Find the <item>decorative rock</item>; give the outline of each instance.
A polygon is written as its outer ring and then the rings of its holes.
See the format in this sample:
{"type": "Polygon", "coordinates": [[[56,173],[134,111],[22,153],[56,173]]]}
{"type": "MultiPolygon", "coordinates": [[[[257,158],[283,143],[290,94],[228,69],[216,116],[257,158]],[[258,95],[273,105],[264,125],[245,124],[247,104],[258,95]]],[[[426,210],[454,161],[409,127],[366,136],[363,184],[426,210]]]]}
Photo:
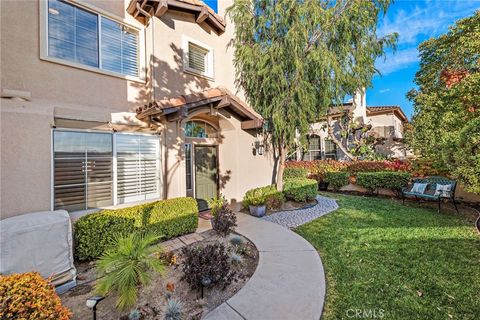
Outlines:
{"type": "Polygon", "coordinates": [[[261,219],[268,221],[273,222],[288,228],[294,228],[307,223],[311,221],[337,209],[338,207],[336,200],[318,195],[317,194],[316,201],[317,199],[317,204],[311,207],[303,209],[284,211],[278,212],[264,217],[261,219]]]}

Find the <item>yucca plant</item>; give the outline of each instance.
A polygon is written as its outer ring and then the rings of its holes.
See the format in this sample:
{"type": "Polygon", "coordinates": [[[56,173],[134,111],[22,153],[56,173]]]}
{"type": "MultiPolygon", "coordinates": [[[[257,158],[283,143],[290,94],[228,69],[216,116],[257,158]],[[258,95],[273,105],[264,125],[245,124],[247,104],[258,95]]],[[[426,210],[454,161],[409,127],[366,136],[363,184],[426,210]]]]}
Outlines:
{"type": "Polygon", "coordinates": [[[160,259],[158,259],[154,253],[158,252],[160,248],[152,246],[161,238],[159,236],[148,234],[132,234],[125,236],[118,236],[115,240],[115,244],[97,261],[97,271],[101,277],[97,283],[96,288],[97,292],[102,295],[113,292],[118,295],[117,306],[120,310],[125,310],[134,306],[137,300],[138,286],[147,284],[151,279],[152,272],[157,272],[162,273],[165,267],[160,259]]]}

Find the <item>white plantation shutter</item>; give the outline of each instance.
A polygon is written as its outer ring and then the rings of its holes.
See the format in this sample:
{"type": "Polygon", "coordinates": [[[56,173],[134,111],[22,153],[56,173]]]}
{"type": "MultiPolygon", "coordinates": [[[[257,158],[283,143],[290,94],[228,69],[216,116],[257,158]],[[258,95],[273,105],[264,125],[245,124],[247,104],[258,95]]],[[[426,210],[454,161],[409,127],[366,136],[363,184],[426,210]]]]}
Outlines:
{"type": "Polygon", "coordinates": [[[188,47],[188,64],[189,68],[193,69],[198,72],[203,74],[204,73],[208,73],[207,67],[208,65],[208,55],[209,51],[196,45],[189,42],[188,47]]]}
{"type": "Polygon", "coordinates": [[[118,204],[123,203],[151,199],[160,197],[160,151],[159,138],[155,136],[132,135],[126,134],[116,134],[116,141],[117,173],[117,194],[118,204]]]}
{"type": "Polygon", "coordinates": [[[101,16],[101,65],[103,69],[123,74],[134,76],[138,76],[138,34],[130,30],[123,25],[112,20],[101,16]]]}

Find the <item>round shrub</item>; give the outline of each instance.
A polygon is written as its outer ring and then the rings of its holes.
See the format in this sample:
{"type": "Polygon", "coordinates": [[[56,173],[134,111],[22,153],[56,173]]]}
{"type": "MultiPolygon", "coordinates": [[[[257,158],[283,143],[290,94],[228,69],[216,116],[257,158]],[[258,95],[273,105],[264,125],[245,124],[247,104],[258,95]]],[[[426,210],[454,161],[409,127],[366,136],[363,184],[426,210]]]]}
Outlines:
{"type": "Polygon", "coordinates": [[[255,206],[259,206],[267,204],[269,199],[276,198],[272,201],[283,201],[284,198],[282,192],[277,190],[275,185],[266,186],[252,189],[247,191],[243,199],[242,203],[244,208],[248,208],[250,205],[255,206]]]}
{"type": "Polygon", "coordinates": [[[345,172],[327,172],[325,176],[325,181],[328,182],[330,187],[335,191],[336,191],[342,187],[348,185],[349,183],[349,173],[345,172]]]}
{"type": "Polygon", "coordinates": [[[231,269],[231,258],[225,246],[220,243],[215,243],[204,246],[184,247],[182,250],[182,254],[184,258],[181,269],[183,273],[182,280],[187,282],[192,289],[200,289],[202,286],[202,281],[208,280],[211,286],[219,286],[224,289],[231,283],[236,280],[236,273],[232,267],[231,269]]]}
{"type": "Polygon", "coordinates": [[[0,275],[0,319],[12,319],[45,320],[49,319],[64,320],[68,320],[72,315],[70,311],[62,305],[60,300],[53,287],[48,280],[43,279],[38,272],[28,272],[30,273],[16,274],[5,276],[0,275]]]}
{"type": "Polygon", "coordinates": [[[304,202],[310,200],[314,200],[316,197],[318,188],[316,180],[304,178],[299,178],[295,179],[290,179],[285,181],[284,186],[284,193],[287,198],[299,202],[304,202]]]}

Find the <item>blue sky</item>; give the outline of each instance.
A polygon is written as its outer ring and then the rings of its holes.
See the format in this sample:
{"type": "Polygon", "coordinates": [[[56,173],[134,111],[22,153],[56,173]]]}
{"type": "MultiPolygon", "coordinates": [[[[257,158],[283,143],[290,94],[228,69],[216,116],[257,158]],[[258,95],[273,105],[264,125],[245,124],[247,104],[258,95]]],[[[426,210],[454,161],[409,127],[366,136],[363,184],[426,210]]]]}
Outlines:
{"type": "Polygon", "coordinates": [[[375,63],[383,76],[376,75],[373,80],[373,88],[367,89],[367,105],[400,105],[410,119],[413,109],[412,104],[405,96],[408,91],[414,87],[413,79],[419,67],[417,46],[423,41],[439,35],[448,31],[448,27],[454,24],[457,19],[473,15],[474,11],[480,9],[480,0],[397,0],[390,7],[386,15],[379,22],[378,35],[384,35],[396,31],[399,35],[396,52],[387,54],[386,60],[380,59],[375,63]]]}

